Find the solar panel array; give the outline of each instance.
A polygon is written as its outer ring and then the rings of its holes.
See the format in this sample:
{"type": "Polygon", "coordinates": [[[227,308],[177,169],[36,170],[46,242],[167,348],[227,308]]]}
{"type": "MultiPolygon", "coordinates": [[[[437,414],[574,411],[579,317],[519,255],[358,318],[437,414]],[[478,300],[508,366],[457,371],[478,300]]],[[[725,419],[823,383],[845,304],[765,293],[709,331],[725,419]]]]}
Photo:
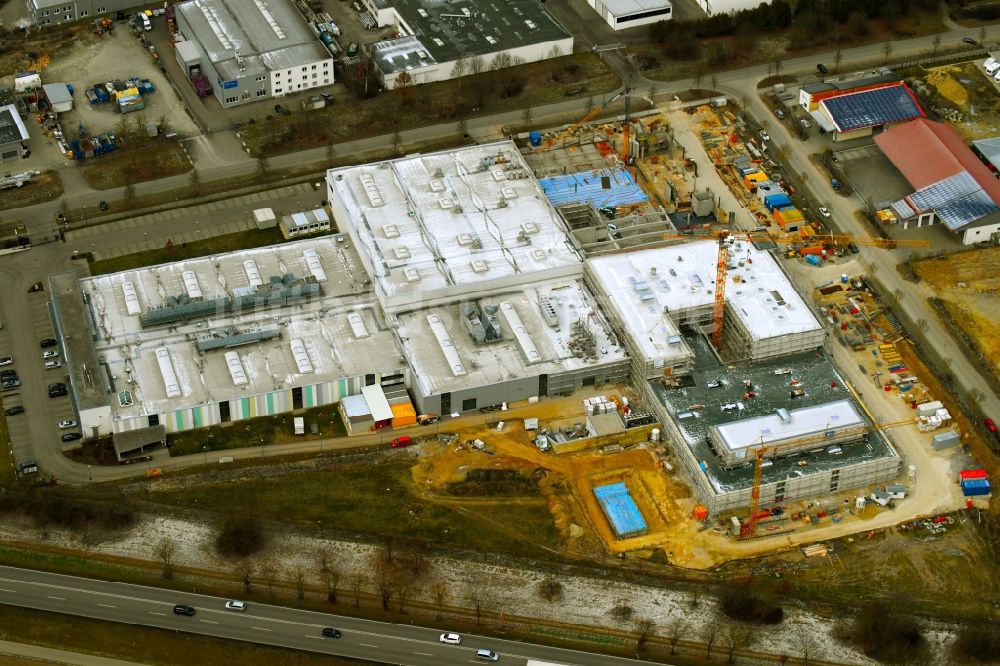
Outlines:
{"type": "Polygon", "coordinates": [[[924,116],[924,114],[905,85],[897,85],[828,98],[821,102],[840,131],[846,131],[900,122],[924,116]]]}
{"type": "Polygon", "coordinates": [[[974,178],[967,172],[963,172],[937,182],[914,193],[909,199],[920,211],[933,210],[950,230],[956,230],[974,221],[999,210],[997,206],[974,178]]]}

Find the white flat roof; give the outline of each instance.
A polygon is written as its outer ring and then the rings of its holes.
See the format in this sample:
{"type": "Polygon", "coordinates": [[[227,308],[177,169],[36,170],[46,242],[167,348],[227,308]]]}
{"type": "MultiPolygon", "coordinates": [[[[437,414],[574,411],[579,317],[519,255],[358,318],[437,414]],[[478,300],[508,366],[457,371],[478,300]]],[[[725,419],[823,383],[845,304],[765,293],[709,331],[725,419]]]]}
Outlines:
{"type": "Polygon", "coordinates": [[[338,224],[352,235],[373,277],[379,297],[387,309],[396,310],[448,298],[457,298],[534,281],[582,274],[582,260],[572,246],[563,223],[549,202],[513,142],[504,141],[328,171],[330,198],[338,224]]]}
{"type": "Polygon", "coordinates": [[[731,451],[737,451],[750,447],[822,433],[828,430],[862,425],[865,423],[850,400],[838,401],[787,411],[788,419],[784,420],[776,413],[732,422],[715,426],[721,442],[731,451]]]}
{"type": "Polygon", "coordinates": [[[481,306],[496,305],[503,337],[501,341],[478,344],[472,340],[462,322],[459,304],[453,304],[397,314],[400,335],[407,357],[414,371],[414,381],[420,384],[425,395],[489,385],[518,378],[557,373],[625,359],[624,349],[611,343],[609,326],[591,294],[580,280],[561,280],[524,287],[517,291],[500,292],[481,299],[481,306]],[[572,322],[583,318],[595,339],[596,358],[580,358],[569,347],[572,322]],[[551,303],[556,313],[558,331],[540,312],[539,301],[549,297],[556,297],[551,303]],[[450,344],[442,344],[440,330],[445,333],[450,344]],[[456,359],[461,368],[460,372],[455,370],[456,359]]]}
{"type": "Polygon", "coordinates": [[[651,11],[673,7],[669,0],[602,0],[603,5],[614,15],[618,17],[629,15],[640,12],[651,11]]]}
{"type": "Polygon", "coordinates": [[[82,279],[79,287],[88,296],[97,326],[96,354],[108,363],[118,390],[128,389],[133,395],[133,405],[122,407],[116,397],[110,398],[116,419],[168,412],[200,404],[223,401],[359,375],[397,370],[405,367],[393,334],[380,323],[373,294],[360,294],[365,278],[355,254],[327,238],[317,238],[82,279]],[[265,283],[272,276],[292,273],[298,277],[312,275],[307,257],[320,262],[326,280],[321,283],[322,295],[285,306],[214,315],[143,330],[137,314],[163,304],[169,296],[188,295],[195,284],[208,300],[251,285],[245,263],[251,260],[265,283]],[[234,347],[197,352],[196,343],[199,338],[264,329],[276,327],[279,336],[234,347]],[[124,284],[131,283],[136,299],[126,302],[124,284]]]}
{"type": "MultiPolygon", "coordinates": [[[[649,360],[671,361],[687,353],[685,344],[669,342],[679,334],[674,324],[664,313],[709,306],[713,303],[718,244],[714,241],[697,241],[672,246],[589,258],[588,263],[623,323],[649,360]]],[[[742,320],[753,338],[759,340],[787,334],[820,329],[819,323],[799,296],[778,264],[768,252],[755,249],[749,242],[737,241],[730,247],[725,298],[729,306],[727,315],[733,314],[742,320]]]]}

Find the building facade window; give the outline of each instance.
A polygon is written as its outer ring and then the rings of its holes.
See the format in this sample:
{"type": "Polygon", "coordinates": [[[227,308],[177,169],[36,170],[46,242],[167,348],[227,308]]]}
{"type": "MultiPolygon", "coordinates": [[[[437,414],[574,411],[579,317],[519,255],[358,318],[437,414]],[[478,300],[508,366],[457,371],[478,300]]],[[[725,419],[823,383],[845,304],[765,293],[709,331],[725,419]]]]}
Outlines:
{"type": "Polygon", "coordinates": [[[266,95],[266,90],[264,89],[260,89],[256,92],[256,96],[259,97],[266,95]]]}
{"type": "Polygon", "coordinates": [[[226,97],[224,101],[225,104],[233,104],[237,102],[238,101],[238,97],[226,97]]]}

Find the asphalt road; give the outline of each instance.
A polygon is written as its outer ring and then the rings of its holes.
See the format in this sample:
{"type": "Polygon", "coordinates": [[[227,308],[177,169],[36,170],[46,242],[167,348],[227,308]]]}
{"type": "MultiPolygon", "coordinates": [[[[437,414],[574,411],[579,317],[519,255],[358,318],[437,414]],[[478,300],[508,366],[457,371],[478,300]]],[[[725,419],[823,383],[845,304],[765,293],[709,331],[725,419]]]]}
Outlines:
{"type": "Polygon", "coordinates": [[[0,603],[117,622],[127,625],[142,625],[236,640],[411,666],[438,666],[442,664],[483,663],[475,659],[475,649],[486,648],[500,654],[500,663],[521,666],[534,659],[572,666],[637,666],[648,662],[465,634],[459,647],[439,643],[440,630],[406,624],[393,624],[300,610],[249,601],[247,612],[235,612],[224,609],[226,599],[127,584],[108,582],[8,567],[0,567],[0,603]],[[192,617],[172,613],[174,604],[190,605],[197,610],[192,617]],[[323,627],[335,627],[343,633],[340,639],[324,638],[321,634],[323,627]]]}

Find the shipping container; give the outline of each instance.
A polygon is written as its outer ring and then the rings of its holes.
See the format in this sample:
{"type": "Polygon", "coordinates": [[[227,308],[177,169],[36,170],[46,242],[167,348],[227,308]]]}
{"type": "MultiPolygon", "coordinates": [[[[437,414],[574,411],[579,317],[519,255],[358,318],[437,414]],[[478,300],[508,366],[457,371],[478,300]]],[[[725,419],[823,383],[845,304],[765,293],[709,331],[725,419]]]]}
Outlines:
{"type": "Polygon", "coordinates": [[[990,485],[988,480],[984,479],[967,479],[962,482],[961,485],[964,496],[980,496],[990,494],[990,485]]]}
{"type": "Polygon", "coordinates": [[[960,471],[959,478],[960,482],[964,480],[973,479],[987,479],[987,472],[983,469],[968,469],[960,471]]]}

